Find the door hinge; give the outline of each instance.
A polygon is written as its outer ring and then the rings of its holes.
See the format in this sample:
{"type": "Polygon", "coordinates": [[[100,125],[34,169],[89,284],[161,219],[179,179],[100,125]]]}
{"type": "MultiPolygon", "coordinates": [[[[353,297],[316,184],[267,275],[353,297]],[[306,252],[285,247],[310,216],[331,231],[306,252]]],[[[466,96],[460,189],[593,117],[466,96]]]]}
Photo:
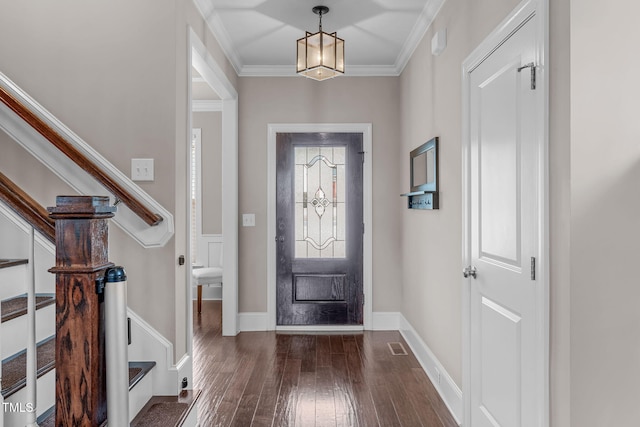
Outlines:
{"type": "Polygon", "coordinates": [[[365,225],[366,224],[362,223],[362,233],[364,236],[365,232],[365,225]]]}
{"type": "Polygon", "coordinates": [[[365,161],[365,153],[367,152],[363,151],[359,151],[358,154],[361,154],[362,162],[363,164],[365,161]]]}
{"type": "Polygon", "coordinates": [[[536,259],[535,257],[531,257],[531,271],[530,276],[531,274],[531,280],[536,280],[536,259]]]}
{"type": "Polygon", "coordinates": [[[535,90],[536,88],[536,65],[532,62],[529,63],[524,65],[518,68],[517,71],[520,72],[524,69],[529,68],[530,68],[531,77],[530,86],[531,90],[535,90]]]}

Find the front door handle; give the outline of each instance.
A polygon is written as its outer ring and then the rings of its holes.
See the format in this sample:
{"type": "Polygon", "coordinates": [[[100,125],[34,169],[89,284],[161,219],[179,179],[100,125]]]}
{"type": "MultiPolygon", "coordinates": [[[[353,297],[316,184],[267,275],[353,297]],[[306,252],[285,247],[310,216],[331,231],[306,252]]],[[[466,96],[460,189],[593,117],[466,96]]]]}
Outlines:
{"type": "Polygon", "coordinates": [[[466,278],[473,277],[475,280],[477,277],[477,271],[475,267],[473,266],[469,266],[463,269],[463,274],[464,278],[466,278]]]}

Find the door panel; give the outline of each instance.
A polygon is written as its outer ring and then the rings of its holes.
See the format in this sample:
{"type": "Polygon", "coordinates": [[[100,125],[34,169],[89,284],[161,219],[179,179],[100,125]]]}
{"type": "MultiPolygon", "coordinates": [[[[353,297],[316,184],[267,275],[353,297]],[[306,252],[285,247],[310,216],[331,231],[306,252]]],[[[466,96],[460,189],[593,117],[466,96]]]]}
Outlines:
{"type": "Polygon", "coordinates": [[[542,378],[534,376],[537,350],[536,281],[531,278],[531,257],[539,257],[540,249],[538,231],[539,217],[537,201],[538,194],[541,130],[536,129],[538,94],[531,86],[530,69],[518,70],[524,65],[535,60],[536,49],[534,16],[470,73],[470,219],[470,259],[478,274],[470,280],[470,316],[471,324],[470,371],[471,425],[475,427],[494,426],[512,427],[537,425],[542,378]]]}
{"type": "Polygon", "coordinates": [[[340,133],[277,133],[276,138],[277,171],[276,176],[277,200],[276,204],[277,250],[277,325],[345,324],[362,324],[363,207],[362,202],[362,134],[340,133]]]}
{"type": "Polygon", "coordinates": [[[479,136],[478,140],[479,176],[480,181],[479,208],[480,223],[479,235],[480,255],[486,259],[492,259],[517,266],[520,259],[520,195],[519,191],[520,179],[519,146],[517,112],[517,74],[514,70],[519,64],[519,59],[491,75],[478,87],[477,94],[480,100],[479,136]]]}

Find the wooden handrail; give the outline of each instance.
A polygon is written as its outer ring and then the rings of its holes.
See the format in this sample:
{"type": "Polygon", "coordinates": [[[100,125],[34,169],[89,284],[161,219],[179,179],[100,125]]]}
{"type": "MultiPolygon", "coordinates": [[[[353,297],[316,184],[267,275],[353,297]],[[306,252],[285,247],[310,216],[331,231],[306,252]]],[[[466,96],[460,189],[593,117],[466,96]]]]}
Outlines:
{"type": "Polygon", "coordinates": [[[4,201],[15,212],[53,243],[55,243],[55,224],[53,220],[49,218],[49,214],[46,209],[32,198],[2,173],[0,173],[0,200],[4,201]]]}
{"type": "Polygon", "coordinates": [[[134,196],[115,181],[108,174],[89,159],[53,129],[44,121],[2,87],[0,87],[0,100],[27,123],[76,164],[100,183],[115,196],[115,198],[125,204],[137,215],[144,221],[151,226],[159,224],[163,219],[161,216],[151,211],[134,196]]]}

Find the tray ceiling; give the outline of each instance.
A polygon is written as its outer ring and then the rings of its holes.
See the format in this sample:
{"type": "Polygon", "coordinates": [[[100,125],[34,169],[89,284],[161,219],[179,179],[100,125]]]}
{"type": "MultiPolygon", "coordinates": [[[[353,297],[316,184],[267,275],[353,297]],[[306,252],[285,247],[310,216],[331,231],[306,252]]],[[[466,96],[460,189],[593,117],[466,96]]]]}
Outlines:
{"type": "Polygon", "coordinates": [[[304,35],[305,31],[318,32],[318,17],[310,10],[317,5],[327,5],[331,11],[323,17],[323,31],[328,32],[337,31],[339,37],[345,39],[346,75],[360,76],[367,75],[399,75],[428,28],[444,0],[219,0],[194,0],[197,6],[238,74],[242,76],[286,76],[295,74],[296,40],[304,35]]]}

